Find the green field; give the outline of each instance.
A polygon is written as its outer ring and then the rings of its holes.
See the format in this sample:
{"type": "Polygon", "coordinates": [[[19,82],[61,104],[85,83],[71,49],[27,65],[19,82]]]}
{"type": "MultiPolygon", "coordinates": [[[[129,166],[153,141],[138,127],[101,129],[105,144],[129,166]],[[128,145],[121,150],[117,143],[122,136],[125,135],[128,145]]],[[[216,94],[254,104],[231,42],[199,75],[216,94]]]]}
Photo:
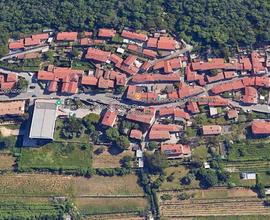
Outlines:
{"type": "Polygon", "coordinates": [[[245,186],[243,187],[247,186],[250,187],[255,185],[256,184],[256,180],[244,180],[240,178],[240,173],[232,173],[230,174],[230,178],[229,182],[233,183],[237,186],[245,186]]]}
{"type": "Polygon", "coordinates": [[[217,217],[209,216],[207,217],[198,217],[191,219],[194,220],[269,220],[270,218],[270,216],[231,216],[217,217]]]}
{"type": "Polygon", "coordinates": [[[32,169],[51,169],[56,170],[60,168],[64,170],[73,170],[86,169],[91,167],[91,154],[92,150],[90,146],[85,149],[81,149],[82,144],[68,143],[58,143],[54,142],[42,147],[38,148],[22,148],[21,155],[19,158],[18,165],[19,169],[25,170],[32,169]]]}
{"type": "Polygon", "coordinates": [[[235,144],[230,147],[229,152],[228,159],[231,161],[238,161],[257,160],[270,160],[270,143],[263,143],[257,142],[259,143],[255,143],[245,144],[243,143],[239,144],[235,144]]]}
{"type": "Polygon", "coordinates": [[[57,119],[56,122],[54,135],[54,139],[55,141],[68,142],[74,142],[85,143],[89,143],[89,137],[88,135],[84,133],[79,137],[74,137],[71,139],[62,138],[61,135],[61,130],[63,126],[63,122],[65,122],[61,119],[57,119]]]}
{"type": "Polygon", "coordinates": [[[138,212],[143,211],[149,208],[147,199],[143,198],[77,198],[79,199],[75,199],[75,203],[78,207],[80,213],[84,215],[104,214],[107,213],[117,213],[138,212]]]}

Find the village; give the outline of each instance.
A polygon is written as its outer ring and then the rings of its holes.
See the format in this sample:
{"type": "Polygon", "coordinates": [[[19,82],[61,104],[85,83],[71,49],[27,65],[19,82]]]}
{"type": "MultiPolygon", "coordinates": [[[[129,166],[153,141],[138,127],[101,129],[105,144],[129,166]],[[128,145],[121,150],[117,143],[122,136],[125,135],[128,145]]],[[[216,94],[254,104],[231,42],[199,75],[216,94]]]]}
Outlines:
{"type": "MultiPolygon", "coordinates": [[[[130,167],[135,170],[149,169],[150,157],[157,153],[165,157],[168,164],[165,180],[160,181],[163,172],[155,172],[160,169],[152,164],[153,172],[159,179],[160,214],[166,217],[172,217],[170,204],[166,200],[174,200],[176,195],[165,192],[182,189],[177,179],[178,171],[188,164],[196,164],[206,170],[214,170],[219,178],[214,184],[193,178],[194,174],[186,168],[181,180],[184,185],[209,187],[229,185],[233,187],[252,187],[260,182],[267,195],[270,194],[268,179],[270,180],[268,165],[269,161],[270,109],[270,79],[269,75],[270,63],[270,49],[266,48],[258,50],[242,51],[229,58],[211,57],[203,57],[190,45],[165,30],[150,32],[132,30],[127,28],[121,31],[105,28],[101,28],[93,32],[58,32],[47,30],[17,39],[9,39],[9,53],[1,58],[0,75],[0,108],[1,126],[17,127],[16,135],[21,137],[19,146],[40,149],[65,141],[82,146],[91,143],[94,162],[95,157],[102,161],[102,155],[108,155],[112,147],[118,151],[116,165],[95,166],[97,174],[112,176],[106,168],[116,168],[123,159],[132,161],[130,167]],[[223,173],[226,178],[220,178],[223,173]]],[[[31,165],[19,158],[19,169],[26,171],[47,168],[53,164],[31,165]]],[[[121,172],[115,169],[116,175],[124,175],[128,166],[124,163],[121,172]]],[[[75,164],[70,164],[70,169],[63,165],[61,172],[73,170],[75,164]]],[[[23,157],[23,150],[15,150],[15,156],[23,157]]],[[[1,135],[0,146],[9,145],[1,135]]],[[[185,216],[192,216],[191,208],[185,216]]],[[[5,131],[12,133],[12,129],[0,129],[5,131]]]]}

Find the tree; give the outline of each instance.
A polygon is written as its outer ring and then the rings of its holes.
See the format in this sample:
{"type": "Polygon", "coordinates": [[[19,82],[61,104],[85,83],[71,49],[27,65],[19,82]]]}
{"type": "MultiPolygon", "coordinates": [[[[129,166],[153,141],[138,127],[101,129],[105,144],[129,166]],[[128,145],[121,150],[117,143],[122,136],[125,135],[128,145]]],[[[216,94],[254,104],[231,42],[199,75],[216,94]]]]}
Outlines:
{"type": "Polygon", "coordinates": [[[218,182],[218,178],[215,171],[214,171],[210,169],[206,169],[203,168],[199,169],[197,173],[197,177],[200,181],[201,186],[204,188],[208,188],[213,186],[217,184],[218,182]]]}
{"type": "Polygon", "coordinates": [[[125,136],[121,135],[122,136],[118,136],[115,141],[116,146],[120,149],[123,150],[127,150],[129,148],[130,144],[130,143],[129,139],[125,136]]]}
{"type": "Polygon", "coordinates": [[[129,169],[131,168],[131,164],[132,158],[131,156],[124,156],[121,160],[120,162],[122,167],[129,169]]]}
{"type": "Polygon", "coordinates": [[[87,115],[83,118],[84,125],[85,123],[86,128],[89,126],[94,124],[94,125],[98,123],[100,119],[100,115],[93,113],[91,113],[87,115]]]}
{"type": "Polygon", "coordinates": [[[28,86],[28,82],[25,78],[21,77],[19,77],[19,78],[16,85],[17,89],[19,92],[19,93],[24,92],[27,90],[28,86]]]}
{"type": "Polygon", "coordinates": [[[98,148],[93,152],[98,155],[103,153],[104,152],[106,148],[103,146],[98,148]]]}
{"type": "Polygon", "coordinates": [[[119,136],[119,133],[117,129],[115,128],[110,128],[106,130],[106,137],[111,141],[116,141],[119,136]]]}
{"type": "Polygon", "coordinates": [[[153,154],[146,154],[145,157],[145,166],[148,170],[149,172],[154,174],[163,172],[163,170],[167,167],[168,167],[167,157],[165,155],[158,152],[157,152],[153,154]]]}
{"type": "Polygon", "coordinates": [[[181,184],[186,185],[190,185],[191,184],[191,180],[189,176],[186,176],[181,179],[181,184]]]}
{"type": "Polygon", "coordinates": [[[147,149],[151,150],[151,151],[156,149],[158,147],[158,143],[154,141],[152,141],[148,143],[147,148],[147,149]]]}
{"type": "Polygon", "coordinates": [[[164,201],[167,200],[172,200],[172,196],[169,194],[164,194],[160,197],[162,201],[163,199],[164,201]]]}
{"type": "Polygon", "coordinates": [[[255,187],[255,189],[257,193],[259,198],[264,198],[266,196],[265,191],[265,186],[261,183],[257,183],[255,187]]]}
{"type": "Polygon", "coordinates": [[[80,136],[83,130],[83,127],[80,119],[78,119],[74,116],[71,116],[65,120],[61,132],[62,136],[66,137],[67,138],[72,138],[76,135],[78,137],[80,136]]]}

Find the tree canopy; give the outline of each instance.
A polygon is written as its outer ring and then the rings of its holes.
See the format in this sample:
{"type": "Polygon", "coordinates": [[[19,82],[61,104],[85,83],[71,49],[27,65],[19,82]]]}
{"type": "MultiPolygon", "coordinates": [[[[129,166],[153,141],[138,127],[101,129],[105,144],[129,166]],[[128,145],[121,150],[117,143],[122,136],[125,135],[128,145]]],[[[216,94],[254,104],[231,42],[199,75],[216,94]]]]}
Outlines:
{"type": "MultiPolygon", "coordinates": [[[[243,45],[244,46],[250,46],[256,43],[270,43],[270,2],[263,0],[196,0],[191,1],[187,0],[131,0],[127,1],[121,0],[81,0],[77,1],[73,0],[56,1],[44,0],[28,0],[22,1],[16,0],[10,1],[0,1],[0,3],[3,13],[0,15],[1,41],[6,41],[6,33],[11,33],[17,37],[20,33],[31,33],[35,31],[39,31],[45,28],[52,28],[58,30],[73,30],[80,31],[102,27],[113,27],[120,30],[124,27],[130,27],[136,29],[156,30],[157,29],[167,29],[187,41],[199,45],[204,45],[222,49],[225,53],[229,46],[243,45]]],[[[0,51],[7,50],[4,46],[0,51]]]]}

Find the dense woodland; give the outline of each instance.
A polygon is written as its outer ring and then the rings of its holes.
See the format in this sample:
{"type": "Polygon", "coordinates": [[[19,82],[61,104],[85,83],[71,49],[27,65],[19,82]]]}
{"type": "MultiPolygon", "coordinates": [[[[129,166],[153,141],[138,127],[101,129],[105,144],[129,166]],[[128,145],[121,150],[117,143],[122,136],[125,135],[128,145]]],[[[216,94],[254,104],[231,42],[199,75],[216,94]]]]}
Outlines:
{"type": "MultiPolygon", "coordinates": [[[[57,30],[73,30],[77,31],[93,29],[100,27],[113,27],[119,29],[126,27],[131,27],[135,29],[144,29],[148,30],[167,29],[176,35],[196,45],[201,45],[213,48],[219,48],[226,52],[230,47],[243,46],[256,46],[259,44],[265,44],[270,42],[270,2],[266,0],[161,0],[64,0],[60,1],[42,0],[0,0],[0,6],[1,10],[0,19],[1,38],[0,42],[1,46],[5,42],[8,35],[18,36],[19,33],[29,33],[47,28],[53,28],[57,30]]],[[[0,53],[6,48],[2,47],[0,53]]]]}

